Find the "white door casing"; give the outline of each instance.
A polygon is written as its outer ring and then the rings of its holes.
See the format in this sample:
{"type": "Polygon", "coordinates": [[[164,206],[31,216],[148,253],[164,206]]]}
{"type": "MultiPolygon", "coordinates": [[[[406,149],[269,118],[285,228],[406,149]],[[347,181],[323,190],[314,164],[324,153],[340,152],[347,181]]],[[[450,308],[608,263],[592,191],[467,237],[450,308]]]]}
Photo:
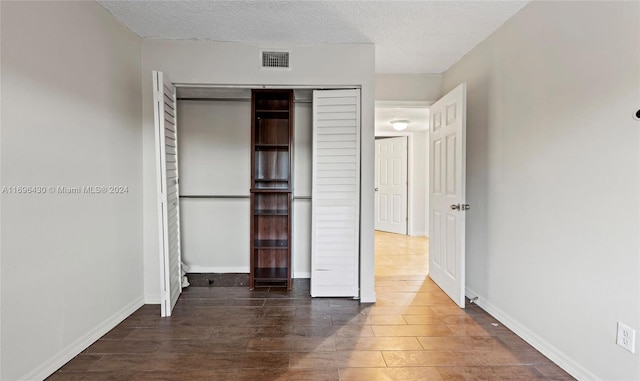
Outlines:
{"type": "Polygon", "coordinates": [[[359,297],[359,289],[360,157],[360,91],[355,89],[347,90],[313,90],[312,207],[312,220],[311,297],[359,297]]]}
{"type": "Polygon", "coordinates": [[[430,151],[429,164],[430,168],[429,181],[430,196],[429,225],[429,274],[432,279],[455,303],[464,309],[465,303],[465,214],[467,209],[465,188],[466,168],[466,84],[464,83],[454,89],[431,106],[430,113],[430,130],[429,137],[430,151]]]}
{"type": "Polygon", "coordinates": [[[170,316],[182,289],[180,232],[179,193],[177,130],[176,95],[175,87],[162,72],[153,71],[154,116],[155,124],[156,150],[158,215],[160,239],[159,245],[160,251],[161,307],[161,317],[170,316]]]}
{"type": "Polygon", "coordinates": [[[408,163],[407,136],[390,138],[376,139],[375,144],[375,229],[383,231],[401,234],[407,234],[407,217],[408,163]]]}

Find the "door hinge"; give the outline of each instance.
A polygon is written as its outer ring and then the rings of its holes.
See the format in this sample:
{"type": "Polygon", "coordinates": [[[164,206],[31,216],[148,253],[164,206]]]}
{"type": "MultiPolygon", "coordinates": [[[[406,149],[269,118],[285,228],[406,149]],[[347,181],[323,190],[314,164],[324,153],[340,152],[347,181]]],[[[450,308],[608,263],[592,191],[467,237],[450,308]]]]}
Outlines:
{"type": "Polygon", "coordinates": [[[158,102],[162,100],[164,96],[162,92],[160,91],[155,91],[153,95],[154,97],[154,101],[158,101],[158,102]]]}

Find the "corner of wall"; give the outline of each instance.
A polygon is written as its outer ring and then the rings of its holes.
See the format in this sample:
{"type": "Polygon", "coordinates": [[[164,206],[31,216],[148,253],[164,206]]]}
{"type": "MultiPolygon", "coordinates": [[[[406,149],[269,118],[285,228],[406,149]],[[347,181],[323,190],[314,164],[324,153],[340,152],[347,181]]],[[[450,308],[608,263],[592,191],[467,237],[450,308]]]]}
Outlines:
{"type": "Polygon", "coordinates": [[[17,381],[41,380],[45,379],[57,370],[115,327],[143,305],[143,298],[138,298],[130,303],[119,311],[118,311],[91,330],[57,352],[51,357],[23,376],[17,381]]]}
{"type": "Polygon", "coordinates": [[[161,304],[162,299],[160,294],[145,294],[144,297],[144,304],[161,304]]]}

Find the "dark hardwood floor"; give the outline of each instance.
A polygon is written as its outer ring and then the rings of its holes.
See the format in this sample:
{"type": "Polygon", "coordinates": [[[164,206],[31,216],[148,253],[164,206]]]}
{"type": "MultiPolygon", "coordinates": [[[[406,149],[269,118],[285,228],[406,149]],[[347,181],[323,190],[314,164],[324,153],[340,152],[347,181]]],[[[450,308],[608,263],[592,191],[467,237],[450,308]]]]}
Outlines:
{"type": "MultiPolygon", "coordinates": [[[[185,289],[177,304],[172,318],[160,318],[159,305],[144,306],[51,376],[47,380],[219,380],[230,381],[253,380],[366,380],[574,380],[569,375],[478,307],[470,304],[463,310],[454,305],[428,277],[405,273],[411,268],[392,270],[376,269],[376,287],[378,302],[374,305],[363,305],[354,300],[332,298],[310,299],[308,280],[295,280],[292,292],[277,288],[264,288],[251,291],[246,287],[192,287],[185,289]]],[[[407,255],[414,256],[423,243],[396,244],[393,253],[406,249],[407,255]]]]}
{"type": "Polygon", "coordinates": [[[417,305],[382,306],[362,305],[352,299],[311,299],[308,295],[308,281],[296,281],[293,290],[289,292],[274,288],[251,291],[247,288],[233,287],[187,288],[178,302],[172,318],[160,318],[158,305],[144,306],[53,375],[47,380],[364,380],[569,380],[573,379],[511,332],[476,306],[470,305],[465,311],[453,306],[431,281],[385,279],[381,277],[378,284],[399,293],[412,294],[422,302],[417,305]]]}

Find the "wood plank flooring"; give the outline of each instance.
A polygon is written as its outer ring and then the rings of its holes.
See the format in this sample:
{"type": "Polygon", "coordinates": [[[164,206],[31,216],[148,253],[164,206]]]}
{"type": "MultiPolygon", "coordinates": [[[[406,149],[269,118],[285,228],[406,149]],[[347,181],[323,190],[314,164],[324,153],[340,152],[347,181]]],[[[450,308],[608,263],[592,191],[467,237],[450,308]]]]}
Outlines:
{"type": "Polygon", "coordinates": [[[222,380],[226,381],[265,380],[375,381],[382,380],[571,380],[574,379],[474,304],[463,310],[454,305],[426,275],[428,267],[428,243],[427,239],[376,232],[376,287],[378,302],[374,305],[363,305],[354,300],[334,298],[313,299],[309,297],[309,281],[297,279],[291,292],[276,288],[263,288],[252,291],[244,287],[193,287],[185,289],[171,318],[159,318],[160,306],[147,304],[47,379],[51,380],[222,380]]]}

